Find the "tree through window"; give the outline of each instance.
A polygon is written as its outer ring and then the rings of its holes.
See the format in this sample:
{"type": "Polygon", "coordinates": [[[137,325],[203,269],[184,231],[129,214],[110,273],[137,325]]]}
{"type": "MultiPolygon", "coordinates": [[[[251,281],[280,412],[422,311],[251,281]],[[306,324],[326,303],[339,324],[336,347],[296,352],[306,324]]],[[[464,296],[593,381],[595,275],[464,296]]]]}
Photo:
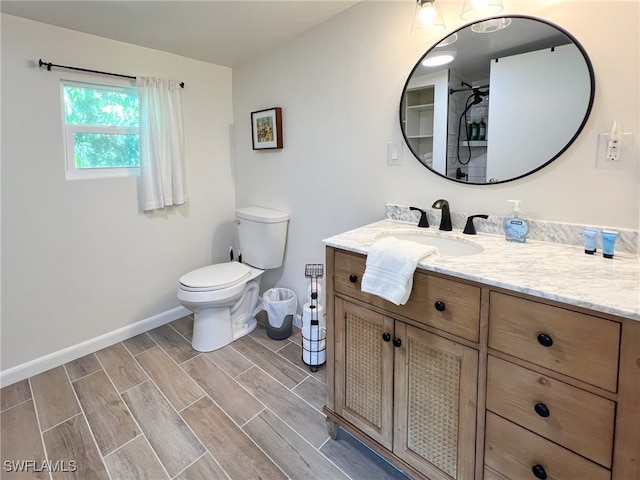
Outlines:
{"type": "Polygon", "coordinates": [[[103,176],[137,175],[139,171],[139,114],[137,90],[133,87],[122,87],[109,85],[86,84],[77,82],[63,81],[62,85],[66,148],[66,166],[67,178],[93,178],[103,176]]]}

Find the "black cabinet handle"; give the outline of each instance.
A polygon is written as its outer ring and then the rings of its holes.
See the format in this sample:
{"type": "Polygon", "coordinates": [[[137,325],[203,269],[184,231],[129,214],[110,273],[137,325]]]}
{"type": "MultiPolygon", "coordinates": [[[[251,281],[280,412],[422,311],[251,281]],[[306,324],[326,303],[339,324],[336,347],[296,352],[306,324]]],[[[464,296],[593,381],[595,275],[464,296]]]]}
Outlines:
{"type": "Polygon", "coordinates": [[[402,343],[400,338],[394,338],[393,341],[393,345],[396,347],[400,347],[402,343]]]}
{"type": "Polygon", "coordinates": [[[540,416],[543,417],[549,417],[550,413],[550,412],[547,406],[543,403],[537,403],[534,407],[535,412],[540,416]]]}
{"type": "Polygon", "coordinates": [[[386,332],[382,334],[382,338],[385,342],[389,342],[391,339],[391,335],[388,333],[386,332]]]}
{"type": "Polygon", "coordinates": [[[354,274],[351,274],[349,277],[349,281],[352,283],[356,283],[358,279],[358,276],[354,274]]]}
{"type": "Polygon", "coordinates": [[[441,301],[436,301],[434,305],[436,309],[437,310],[441,312],[445,311],[446,307],[445,303],[441,301]]]}
{"type": "Polygon", "coordinates": [[[551,347],[553,344],[553,340],[549,335],[545,333],[542,333],[538,335],[537,339],[539,343],[543,346],[547,347],[551,347]]]}
{"type": "Polygon", "coordinates": [[[535,477],[541,480],[545,480],[547,479],[547,475],[545,470],[543,466],[538,464],[532,467],[532,471],[535,477]]]}

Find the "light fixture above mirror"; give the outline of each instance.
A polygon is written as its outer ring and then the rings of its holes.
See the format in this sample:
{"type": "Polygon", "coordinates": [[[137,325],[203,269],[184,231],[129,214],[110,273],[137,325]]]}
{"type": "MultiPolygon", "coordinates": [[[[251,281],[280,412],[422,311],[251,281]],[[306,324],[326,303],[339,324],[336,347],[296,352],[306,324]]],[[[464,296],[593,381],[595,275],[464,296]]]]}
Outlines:
{"type": "Polygon", "coordinates": [[[429,31],[435,33],[443,31],[446,27],[445,21],[439,6],[435,0],[417,0],[413,20],[411,31],[411,34],[425,32],[429,31]]]}
{"type": "Polygon", "coordinates": [[[502,0],[465,0],[460,16],[461,19],[469,21],[491,16],[498,14],[503,10],[503,4],[502,0]]]}
{"type": "MultiPolygon", "coordinates": [[[[411,34],[422,33],[437,33],[443,31],[446,27],[445,20],[439,5],[435,0],[416,0],[415,7],[411,29],[411,34]]],[[[474,21],[495,15],[503,10],[503,4],[502,0],[465,0],[460,16],[461,19],[474,21]]],[[[480,30],[476,30],[477,33],[486,33],[495,31],[507,27],[508,23],[505,25],[500,25],[495,22],[489,22],[486,24],[478,23],[480,30]]]]}

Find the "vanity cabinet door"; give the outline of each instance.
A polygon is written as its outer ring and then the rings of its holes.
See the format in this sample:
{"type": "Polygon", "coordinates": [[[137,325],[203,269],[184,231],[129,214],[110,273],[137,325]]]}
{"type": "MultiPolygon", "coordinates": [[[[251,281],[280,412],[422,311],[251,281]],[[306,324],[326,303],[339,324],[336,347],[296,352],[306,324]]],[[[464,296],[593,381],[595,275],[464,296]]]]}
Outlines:
{"type": "Polygon", "coordinates": [[[395,334],[401,343],[395,349],[395,407],[394,454],[426,475],[429,479],[458,479],[465,480],[474,478],[478,354],[476,350],[396,320],[395,334]]]}
{"type": "Polygon", "coordinates": [[[335,412],[370,437],[388,449],[392,449],[393,395],[393,357],[394,321],[390,318],[342,299],[335,297],[335,369],[334,373],[335,395],[335,412]]]}

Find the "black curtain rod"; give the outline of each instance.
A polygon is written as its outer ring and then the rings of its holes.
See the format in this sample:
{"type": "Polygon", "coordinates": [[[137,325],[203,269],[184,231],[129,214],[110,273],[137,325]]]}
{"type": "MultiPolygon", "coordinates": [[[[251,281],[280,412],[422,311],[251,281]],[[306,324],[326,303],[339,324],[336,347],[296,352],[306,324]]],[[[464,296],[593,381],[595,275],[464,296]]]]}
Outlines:
{"type": "MultiPolygon", "coordinates": [[[[68,66],[54,64],[49,62],[43,62],[42,59],[39,59],[39,68],[47,67],[47,71],[51,71],[52,66],[53,67],[85,72],[118,77],[131,79],[135,80],[136,78],[135,76],[125,75],[114,73],[100,71],[68,66]]],[[[181,88],[184,88],[184,82],[180,82],[181,88]]]]}

